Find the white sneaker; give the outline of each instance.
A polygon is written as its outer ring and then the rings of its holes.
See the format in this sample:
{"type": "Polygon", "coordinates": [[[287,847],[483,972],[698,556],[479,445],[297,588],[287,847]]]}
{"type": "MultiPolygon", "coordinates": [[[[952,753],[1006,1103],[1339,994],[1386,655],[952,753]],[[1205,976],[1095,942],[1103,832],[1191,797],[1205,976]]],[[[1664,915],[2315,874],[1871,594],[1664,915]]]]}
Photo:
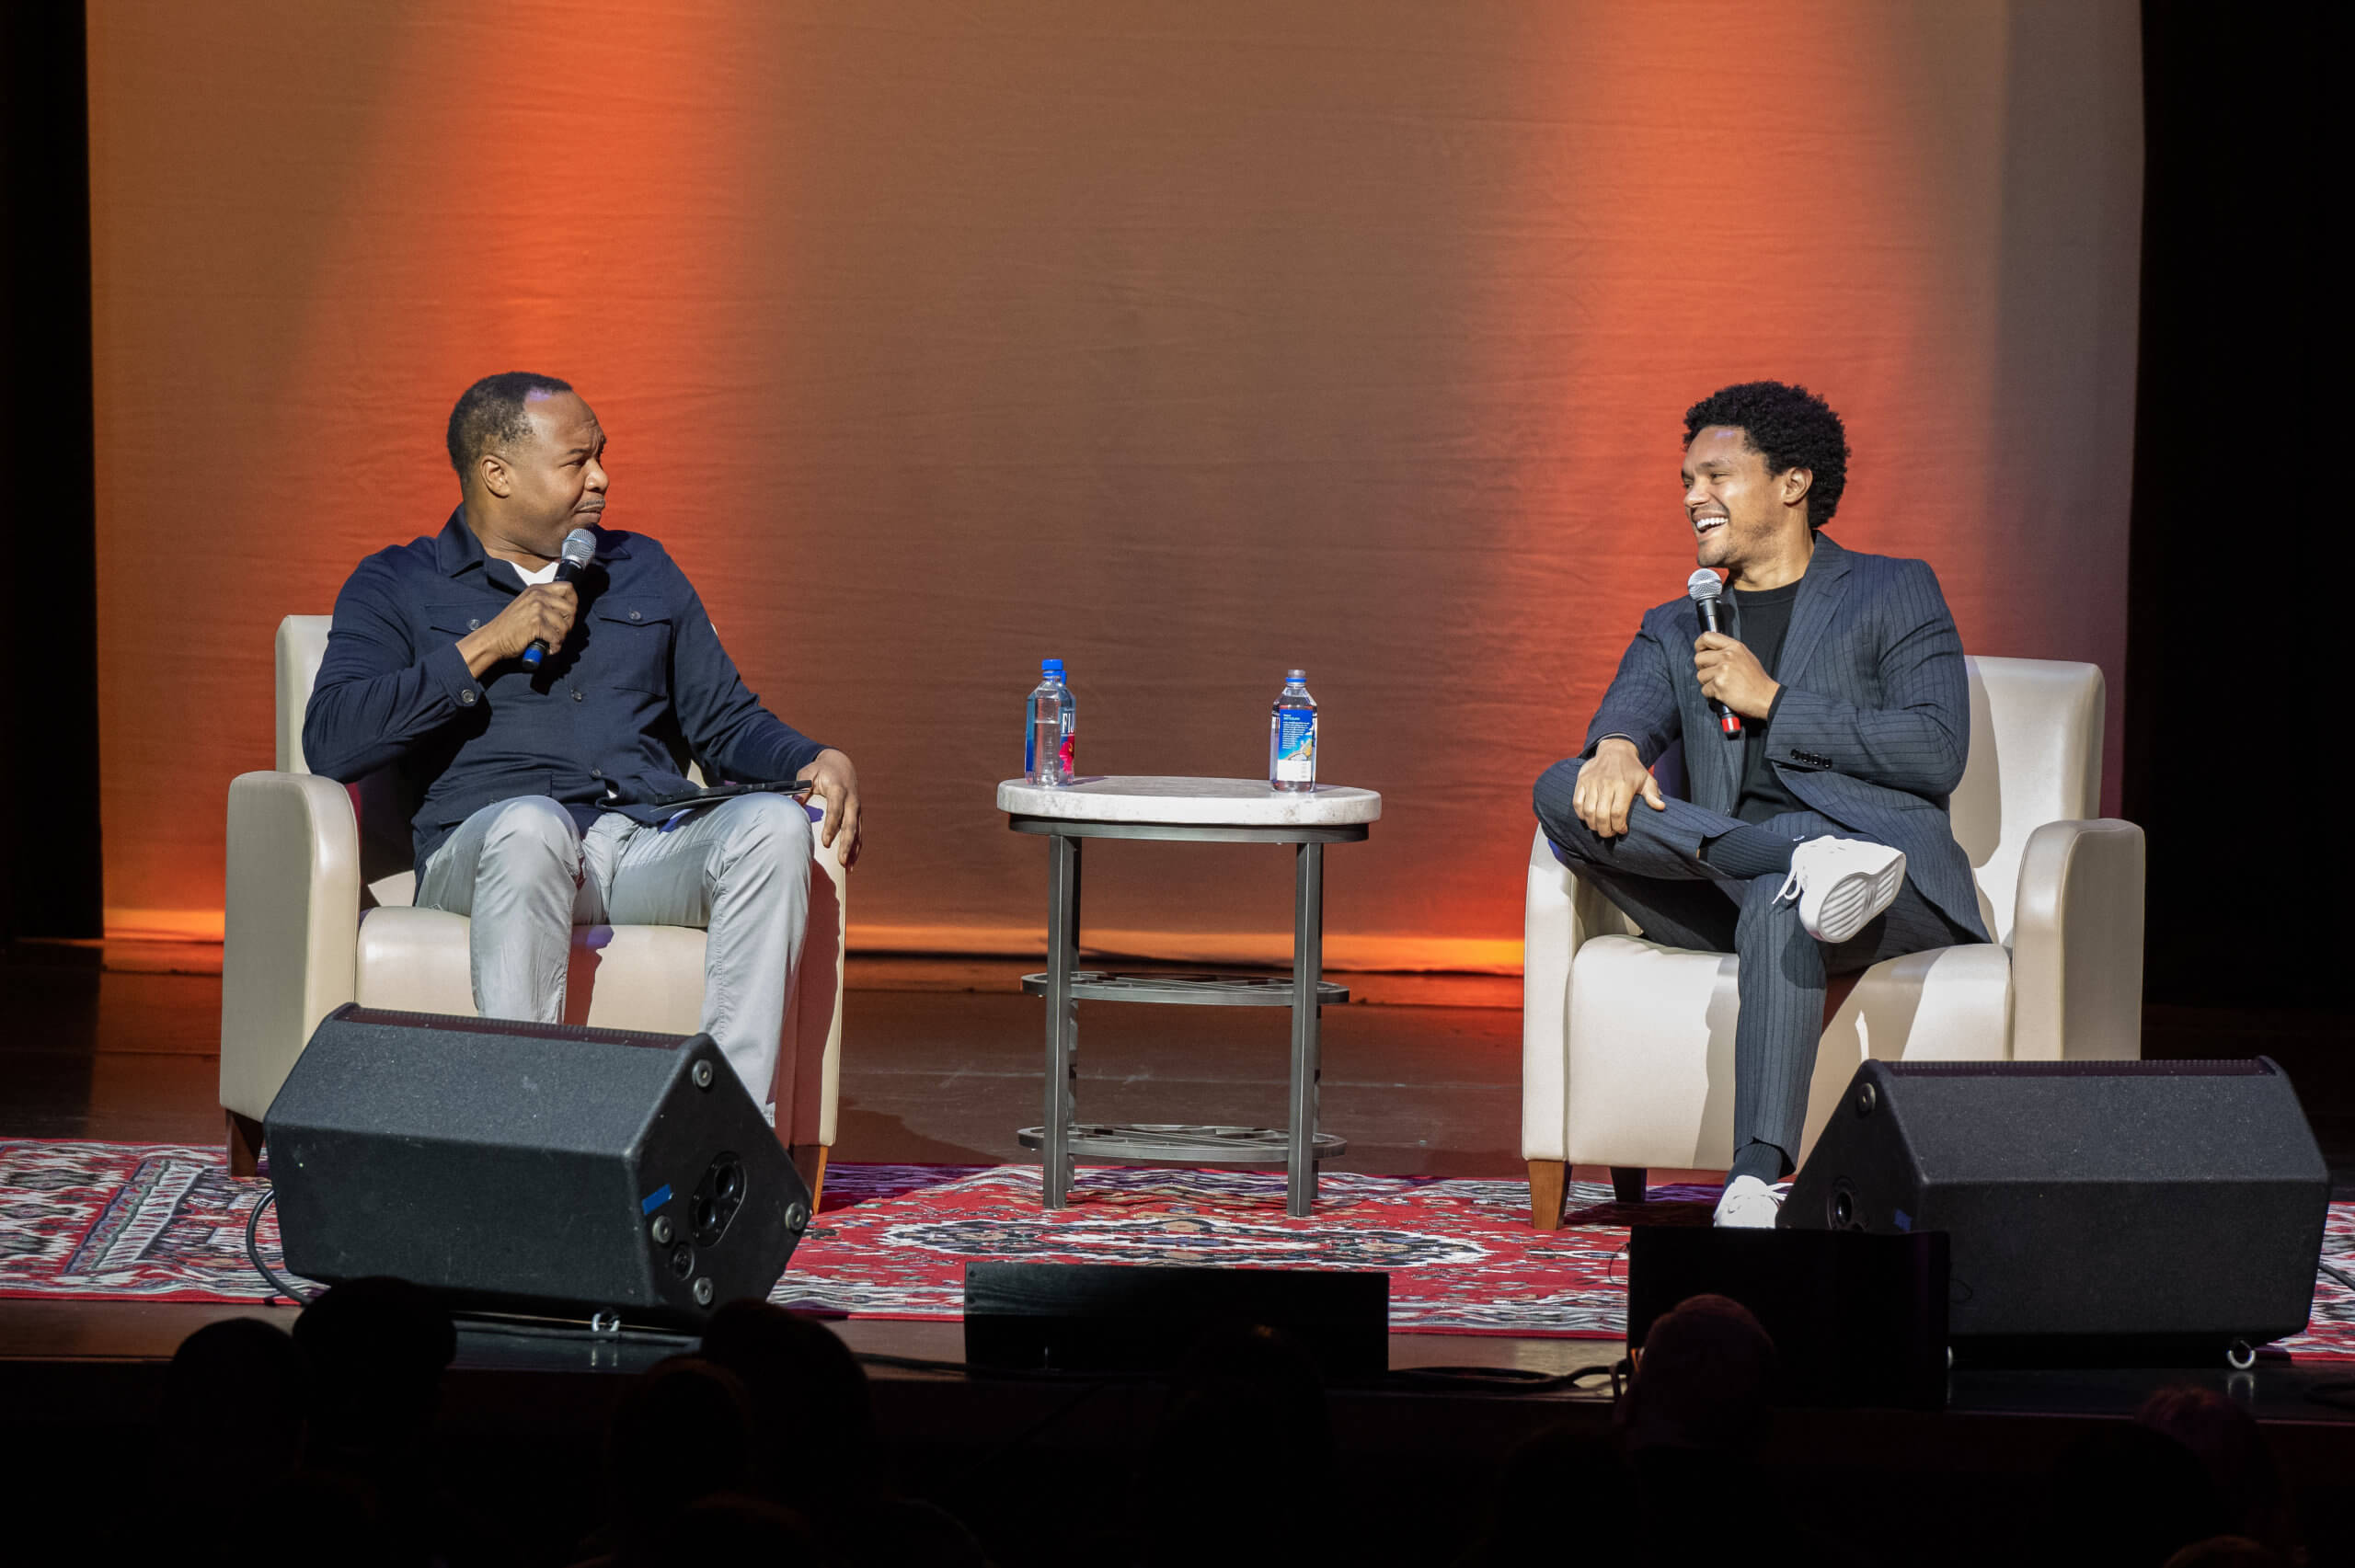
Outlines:
{"type": "Polygon", "coordinates": [[[1802,926],[1819,941],[1833,944],[1850,939],[1890,906],[1902,886],[1907,860],[1901,851],[1882,844],[1828,836],[1802,842],[1793,852],[1792,869],[1777,898],[1796,894],[1802,926]]]}
{"type": "Polygon", "coordinates": [[[1758,1177],[1744,1174],[1732,1180],[1725,1188],[1712,1217],[1716,1227],[1769,1229],[1776,1227],[1784,1195],[1758,1177]]]}

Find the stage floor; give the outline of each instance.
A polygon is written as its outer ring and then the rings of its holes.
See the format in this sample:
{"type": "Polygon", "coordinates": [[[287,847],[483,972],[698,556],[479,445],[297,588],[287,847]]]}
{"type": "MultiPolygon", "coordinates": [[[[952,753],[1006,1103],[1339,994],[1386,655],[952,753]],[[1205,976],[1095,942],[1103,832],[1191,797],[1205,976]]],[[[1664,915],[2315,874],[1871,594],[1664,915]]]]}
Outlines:
{"type": "MultiPolygon", "coordinates": [[[[0,964],[0,1136],[217,1144],[222,1135],[216,1093],[220,946],[201,943],[11,944],[0,964]]],[[[1040,1116],[1041,1003],[1017,990],[1022,960],[853,956],[847,979],[838,1162],[984,1164],[1028,1161],[1014,1134],[1040,1116]]],[[[1520,980],[1494,976],[1343,975],[1353,1002],[1327,1010],[1323,1124],[1350,1139],[1350,1150],[1325,1168],[1393,1174],[1519,1177],[1520,980]]],[[[1090,1119],[1281,1124],[1285,1108],[1288,1019],[1271,1011],[1090,1005],[1081,1010],[1079,1104],[1090,1119]]],[[[2355,1043],[2344,1015],[2216,1013],[2153,1009],[2145,1022],[2146,1057],[2274,1055],[2298,1082],[2334,1172],[2334,1196],[2355,1197],[2355,1043]]],[[[0,1302],[0,1355],[165,1356],[189,1327],[229,1308],[0,1302]]],[[[1602,1358],[1600,1343],[1471,1336],[1460,1349],[1429,1333],[1394,1336],[1394,1365],[1498,1360],[1552,1371],[1602,1358]]],[[[1655,1172],[1655,1184],[1705,1173],[1655,1172]]],[[[856,1325],[889,1336],[891,1324],[856,1325]]]]}
{"type": "MultiPolygon", "coordinates": [[[[1776,1417],[1776,1485],[1836,1488],[1861,1537],[1934,1505],[1956,1519],[2000,1519],[1986,1505],[2034,1483],[2090,1425],[2125,1418],[2156,1388],[2196,1381],[2227,1391],[2258,1414],[2302,1505],[2331,1519],[2355,1507],[2355,1411],[2311,1397],[2348,1370],[2265,1360],[2250,1374],[2177,1370],[1958,1372],[1945,1412],[1786,1411],[1776,1417]]],[[[212,1143],[221,1136],[214,1092],[220,988],[217,947],[23,944],[7,951],[0,985],[0,1136],[212,1143]]],[[[837,1160],[985,1164],[1023,1159],[1014,1131],[1039,1118],[1040,1003],[1016,990],[1020,961],[852,960],[837,1160]]],[[[1326,1015],[1325,1124],[1352,1144],[1332,1169],[1405,1174],[1519,1177],[1519,981],[1501,978],[1349,976],[1358,1000],[1326,1015]]],[[[959,1324],[853,1320],[832,1325],[868,1363],[879,1420],[912,1489],[950,1474],[994,1497],[1046,1471],[1117,1485],[1162,1396],[1154,1383],[1016,1381],[965,1372],[959,1324]]],[[[1366,1508],[1396,1518],[1387,1476],[1415,1475],[1419,1495],[1453,1501],[1428,1528],[1436,1544],[1515,1445],[1549,1429],[1608,1430],[1610,1381],[1503,1391],[1442,1370],[1498,1367],[1552,1378],[1620,1358],[1614,1342],[1422,1333],[1391,1336],[1389,1380],[1333,1391],[1334,1430],[1366,1508]]],[[[0,1425],[55,1454],[14,1477],[9,1490],[74,1487],[65,1454],[136,1441],[150,1417],[165,1359],[195,1326],[234,1314],[292,1320],[288,1308],[0,1299],[0,1425]]],[[[1283,1019],[1228,1010],[1097,1006],[1081,1010],[1081,1106],[1102,1119],[1281,1122],[1286,1041],[1283,1019]]],[[[444,1405],[489,1462],[530,1451],[554,1509],[596,1474],[594,1437],[628,1371],[676,1348],[661,1343],[593,1345],[466,1333],[444,1405]]],[[[2343,1196],[2355,1196],[2355,1127],[2339,1116],[2355,1060],[2340,1020],[2153,1013],[2144,1036],[2147,1056],[2275,1055],[2302,1084],[2343,1196]]],[[[1920,1562],[1988,1561],[2002,1528],[1963,1529],[1920,1562]]]]}
{"type": "MultiPolygon", "coordinates": [[[[222,1134],[215,1093],[220,952],[217,944],[13,944],[0,970],[0,1136],[214,1143],[222,1134]]],[[[1039,1117],[1041,1003],[1018,990],[1021,960],[853,957],[848,973],[838,1161],[981,1164],[1026,1161],[1014,1133],[1039,1117]]],[[[1520,982],[1513,977],[1351,975],[1352,1003],[1327,1010],[1324,1125],[1350,1139],[1350,1150],[1326,1168],[1398,1174],[1519,1177],[1520,982]]],[[[1084,1114],[1107,1120],[1281,1123],[1284,1115],[1287,1021],[1273,1012],[1093,1005],[1081,1009],[1081,1098],[1084,1114]]],[[[2146,1056],[2274,1055],[2301,1083],[2334,1170],[2336,1196],[2355,1196],[2355,1122],[2333,1110],[2355,1102],[2355,1058],[2343,1019],[2314,1015],[2197,1014],[2154,1010],[2145,1030],[2146,1056]]],[[[236,1307],[0,1300],[0,1357],[166,1357],[189,1329],[236,1307]]],[[[1553,1374],[1618,1356],[1606,1342],[1418,1333],[1393,1335],[1393,1367],[1503,1364],[1553,1374]]],[[[932,1359],[958,1336],[938,1324],[860,1322],[843,1327],[861,1350],[932,1359]]],[[[2083,1400],[2125,1386],[2107,1376],[2079,1389],[2083,1400]]],[[[1656,1184],[1702,1174],[1656,1172],[1656,1184]]],[[[2304,1418],[2335,1419],[2306,1404],[2304,1418]]]]}
{"type": "MultiPolygon", "coordinates": [[[[0,961],[0,1136],[202,1143],[222,1136],[216,1095],[220,946],[201,943],[13,944],[0,961]]],[[[1028,1160],[1014,1133],[1040,1116],[1041,1003],[1018,990],[1023,960],[852,957],[848,970],[838,1159],[851,1162],[987,1164],[1028,1160]]],[[[1520,983],[1516,977],[1338,974],[1354,1001],[1326,1013],[1322,1120],[1351,1145],[1328,1169],[1453,1176],[1519,1176],[1520,983]]],[[[1289,1023],[1279,1011],[1094,1005],[1080,1010],[1080,1107],[1090,1119],[1282,1123],[1289,1023]]],[[[2144,1023],[2146,1058],[2272,1055],[2297,1082],[2334,1174],[2334,1197],[2355,1198],[2355,1015],[2150,1008],[2144,1023]]]]}

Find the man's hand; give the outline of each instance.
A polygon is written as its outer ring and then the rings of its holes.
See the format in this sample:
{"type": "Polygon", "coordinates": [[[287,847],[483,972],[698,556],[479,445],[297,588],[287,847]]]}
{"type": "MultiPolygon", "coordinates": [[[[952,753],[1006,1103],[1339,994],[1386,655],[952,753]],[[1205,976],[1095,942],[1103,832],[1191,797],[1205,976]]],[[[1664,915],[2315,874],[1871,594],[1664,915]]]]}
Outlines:
{"type": "Polygon", "coordinates": [[[797,779],[812,782],[812,795],[825,801],[825,813],[819,831],[821,844],[833,846],[840,836],[845,845],[839,857],[846,869],[855,864],[863,845],[860,799],[855,767],[844,753],[830,748],[797,773],[797,779]]]}
{"type": "Polygon", "coordinates": [[[1755,655],[1743,644],[1719,632],[1705,632],[1695,642],[1695,671],[1704,695],[1714,699],[1744,718],[1764,719],[1782,688],[1765,673],[1755,655]]]}
{"type": "Polygon", "coordinates": [[[527,587],[497,617],[458,641],[457,647],[471,673],[478,679],[494,665],[521,656],[534,640],[542,642],[552,651],[561,647],[574,624],[579,603],[573,583],[558,581],[527,587]]]}
{"type": "Polygon", "coordinates": [[[1624,835],[1628,830],[1628,814],[1636,798],[1642,797],[1653,810],[1664,810],[1664,800],[1656,779],[1647,771],[1634,744],[1615,736],[1601,741],[1594,756],[1580,767],[1574,794],[1574,810],[1579,818],[1599,836],[1609,838],[1624,835]]]}

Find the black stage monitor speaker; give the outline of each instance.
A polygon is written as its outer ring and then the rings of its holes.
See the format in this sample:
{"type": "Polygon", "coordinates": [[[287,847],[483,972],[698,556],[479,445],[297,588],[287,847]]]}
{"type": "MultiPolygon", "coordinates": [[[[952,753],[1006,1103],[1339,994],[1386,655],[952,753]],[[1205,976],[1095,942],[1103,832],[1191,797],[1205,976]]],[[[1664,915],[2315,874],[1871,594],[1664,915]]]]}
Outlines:
{"type": "Polygon", "coordinates": [[[810,1191],[712,1038],[342,1007],[321,1023],[266,1116],[266,1141],[288,1268],[313,1280],[393,1275],[446,1294],[454,1309],[693,1327],[727,1300],[767,1296],[810,1220],[810,1191]]]}
{"type": "Polygon", "coordinates": [[[1949,1323],[1959,1360],[2200,1364],[2303,1329],[2309,1319],[2330,1193],[2327,1170],[2289,1080],[2269,1059],[2200,1061],[1864,1063],[1799,1173],[1781,1211],[1784,1228],[1948,1232],[1951,1276],[1949,1323]]]}
{"type": "Polygon", "coordinates": [[[1176,1367],[1203,1336],[1223,1329],[1264,1326],[1281,1332],[1302,1346],[1329,1379],[1378,1378],[1387,1370],[1388,1277],[1380,1272],[1288,1270],[1202,1266],[973,1263],[965,1267],[965,1357],[971,1365],[1006,1368],[1071,1370],[1161,1370],[1176,1367]]]}

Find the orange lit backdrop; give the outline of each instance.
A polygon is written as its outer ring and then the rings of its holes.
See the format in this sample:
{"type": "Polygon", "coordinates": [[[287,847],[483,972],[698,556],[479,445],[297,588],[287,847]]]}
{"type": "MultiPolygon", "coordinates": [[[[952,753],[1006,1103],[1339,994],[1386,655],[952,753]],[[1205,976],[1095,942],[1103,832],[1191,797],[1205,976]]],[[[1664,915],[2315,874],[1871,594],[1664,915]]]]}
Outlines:
{"type": "MultiPolygon", "coordinates": [[[[1333,957],[1343,964],[1516,964],[1531,778],[1574,746],[1642,606],[1674,595],[1691,564],[1674,484],[1681,409],[1719,383],[1770,374],[1807,382],[1846,416],[1856,457],[1835,533],[1850,546],[1930,558],[1976,651],[2097,660],[2109,672],[2115,808],[2141,169],[2136,8],[2091,5],[1010,5],[686,3],[250,0],[208,6],[92,0],[90,29],[104,798],[109,906],[118,927],[217,928],[226,779],[270,764],[271,632],[281,614],[322,612],[362,554],[438,527],[455,494],[439,443],[449,402],[480,373],[525,367],[573,379],[612,435],[613,524],[659,534],[695,577],[752,686],[793,723],[851,751],[871,797],[870,849],[852,900],[856,944],[996,952],[1037,942],[1045,892],[1039,844],[1005,832],[990,787],[1019,764],[1019,703],[1044,654],[1071,663],[1086,772],[1255,773],[1283,670],[1304,665],[1327,714],[1324,776],[1384,791],[1384,824],[1328,862],[1333,957]]],[[[1274,853],[1125,844],[1094,859],[1091,936],[1184,956],[1270,956],[1289,944],[1289,876],[1274,853]]]]}

